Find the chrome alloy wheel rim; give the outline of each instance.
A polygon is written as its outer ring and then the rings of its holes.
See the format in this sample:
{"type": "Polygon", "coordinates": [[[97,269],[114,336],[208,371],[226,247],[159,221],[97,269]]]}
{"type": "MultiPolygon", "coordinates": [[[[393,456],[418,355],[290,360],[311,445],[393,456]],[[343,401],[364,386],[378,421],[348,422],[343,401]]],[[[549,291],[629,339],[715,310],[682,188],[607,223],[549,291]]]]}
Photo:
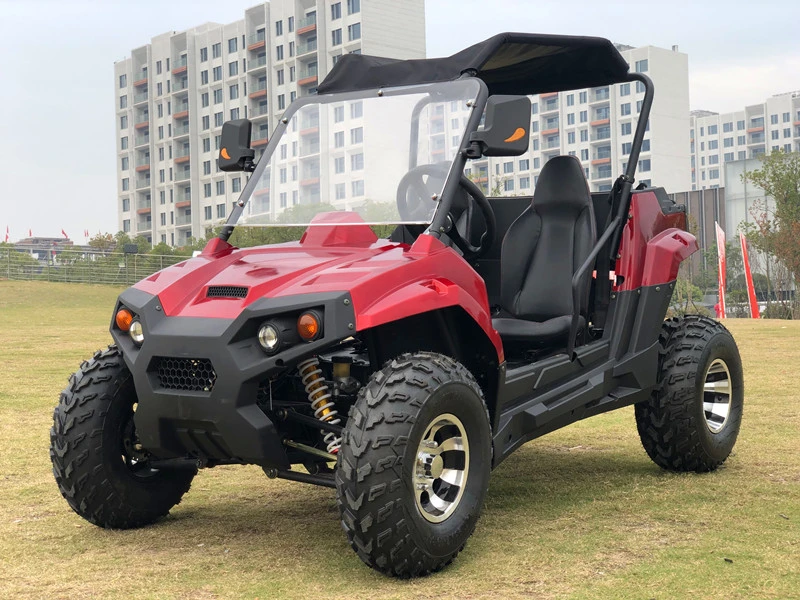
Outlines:
{"type": "Polygon", "coordinates": [[[732,392],[730,373],[726,363],[721,359],[715,359],[710,365],[705,374],[703,390],[703,412],[706,424],[712,433],[718,433],[723,429],[730,413],[732,392]]]}
{"type": "Polygon", "coordinates": [[[430,522],[437,523],[444,521],[454,513],[462,497],[467,480],[469,467],[469,445],[465,429],[461,421],[450,413],[437,416],[427,427],[418,447],[414,464],[413,485],[417,507],[424,518],[430,522]]]}

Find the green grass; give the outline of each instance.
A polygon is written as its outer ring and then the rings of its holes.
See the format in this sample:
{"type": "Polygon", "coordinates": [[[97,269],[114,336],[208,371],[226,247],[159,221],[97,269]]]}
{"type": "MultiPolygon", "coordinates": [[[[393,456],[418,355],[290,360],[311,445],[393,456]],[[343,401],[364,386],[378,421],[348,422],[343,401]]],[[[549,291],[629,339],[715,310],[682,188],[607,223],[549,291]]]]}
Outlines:
{"type": "Polygon", "coordinates": [[[664,472],[651,463],[640,446],[630,408],[582,422],[526,445],[494,471],[484,512],[473,537],[454,564],[439,574],[417,581],[394,581],[365,568],[347,545],[336,516],[333,491],[269,479],[256,467],[221,467],[199,473],[183,502],[158,524],[136,531],[104,531],[75,516],[56,489],[47,452],[52,409],[69,374],[95,350],[110,342],[107,329],[118,288],[0,280],[0,597],[125,598],[482,598],[800,598],[800,393],[798,389],[800,321],[728,321],[744,358],[747,391],[743,427],[734,454],[718,472],[705,475],[677,475],[664,472]]]}

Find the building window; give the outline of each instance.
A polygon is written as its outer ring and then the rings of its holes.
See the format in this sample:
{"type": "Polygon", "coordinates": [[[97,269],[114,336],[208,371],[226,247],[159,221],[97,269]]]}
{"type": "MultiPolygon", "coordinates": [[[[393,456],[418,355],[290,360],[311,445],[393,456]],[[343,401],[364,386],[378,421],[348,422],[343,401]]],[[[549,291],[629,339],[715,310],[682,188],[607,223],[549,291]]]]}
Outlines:
{"type": "Polygon", "coordinates": [[[620,96],[626,96],[630,95],[630,85],[629,83],[625,83],[620,85],[620,96]]]}
{"type": "Polygon", "coordinates": [[[629,103],[625,103],[621,105],[621,116],[626,116],[631,114],[631,104],[629,103]]]}
{"type": "Polygon", "coordinates": [[[157,131],[158,133],[158,138],[159,140],[163,139],[164,135],[164,130],[163,126],[159,126],[157,131]]]}
{"type": "Polygon", "coordinates": [[[223,98],[222,89],[221,88],[213,90],[213,100],[214,104],[218,104],[222,102],[223,98]]]}
{"type": "Polygon", "coordinates": [[[575,142],[575,132],[571,131],[572,132],[568,132],[567,137],[568,144],[574,144],[575,142]]]}
{"type": "Polygon", "coordinates": [[[353,197],[364,196],[364,181],[362,180],[351,181],[351,188],[353,197]]]}
{"type": "Polygon", "coordinates": [[[231,100],[237,99],[239,96],[239,86],[238,84],[234,84],[229,87],[229,96],[231,100]]]}
{"type": "Polygon", "coordinates": [[[211,162],[212,161],[208,160],[203,162],[203,175],[210,175],[211,173],[211,162]]]}
{"type": "Polygon", "coordinates": [[[335,132],[334,135],[334,147],[336,148],[340,148],[344,146],[344,133],[345,132],[341,131],[339,132],[335,132]]]}
{"type": "Polygon", "coordinates": [[[211,183],[205,183],[204,186],[204,197],[207,198],[211,197],[212,193],[212,187],[211,183]]]}
{"type": "Polygon", "coordinates": [[[579,93],[579,102],[583,104],[587,103],[588,93],[585,91],[579,93]]]}
{"type": "Polygon", "coordinates": [[[221,55],[221,43],[216,43],[212,45],[212,58],[219,58],[221,55]]]}
{"type": "Polygon", "coordinates": [[[708,146],[709,150],[719,149],[718,148],[718,140],[711,140],[708,142],[708,146]]]}
{"type": "Polygon", "coordinates": [[[342,32],[341,27],[340,29],[336,29],[331,32],[332,34],[332,46],[334,46],[341,45],[342,41],[342,32]]]}
{"type": "Polygon", "coordinates": [[[280,61],[283,60],[284,54],[284,52],[283,45],[278,45],[276,48],[276,60],[280,61]]]}
{"type": "Polygon", "coordinates": [[[281,36],[283,33],[283,22],[281,21],[276,21],[275,26],[276,37],[277,36],[281,36]]]}
{"type": "Polygon", "coordinates": [[[202,130],[206,130],[210,129],[210,116],[206,115],[202,117],[202,130]]]}
{"type": "Polygon", "coordinates": [[[208,59],[208,51],[207,47],[204,47],[200,49],[200,62],[206,62],[208,59]]]}
{"type": "Polygon", "coordinates": [[[341,18],[341,2],[337,2],[331,5],[331,20],[336,20],[341,18]]]}
{"type": "Polygon", "coordinates": [[[232,186],[232,192],[235,193],[241,192],[241,179],[240,177],[236,177],[231,180],[232,186]]]}
{"type": "Polygon", "coordinates": [[[280,110],[284,110],[285,108],[285,97],[283,94],[279,94],[277,100],[278,98],[278,109],[280,110]]]}
{"type": "Polygon", "coordinates": [[[123,129],[127,129],[128,125],[128,119],[127,115],[122,115],[120,118],[120,128],[123,129]]]}
{"type": "Polygon", "coordinates": [[[129,178],[123,178],[121,181],[121,185],[122,191],[128,191],[129,189],[129,178]]]}
{"type": "Polygon", "coordinates": [[[630,135],[632,129],[631,124],[632,123],[628,122],[626,123],[622,123],[621,126],[621,135],[630,135]]]}
{"type": "Polygon", "coordinates": [[[289,79],[290,83],[295,81],[295,76],[296,70],[294,66],[290,66],[289,71],[289,79]]]}
{"type": "Polygon", "coordinates": [[[566,98],[567,106],[573,106],[575,98],[574,99],[574,94],[568,94],[566,98]]]}
{"type": "Polygon", "coordinates": [[[337,200],[341,200],[345,198],[345,184],[343,183],[339,183],[335,185],[335,199],[337,200]]]}
{"type": "Polygon", "coordinates": [[[643,159],[639,161],[639,171],[641,171],[646,172],[651,170],[651,159],[643,159]]]}
{"type": "MultiPolygon", "coordinates": [[[[218,204],[216,208],[217,218],[221,219],[226,217],[226,205],[224,204],[218,204]]],[[[224,182],[217,182],[219,183],[223,183],[223,188],[224,186],[224,182]]]]}
{"type": "Polygon", "coordinates": [[[214,118],[215,127],[221,127],[224,121],[224,117],[222,112],[217,112],[219,113],[215,113],[214,118]]]}
{"type": "Polygon", "coordinates": [[[351,136],[351,144],[358,144],[363,143],[363,127],[358,127],[350,130],[351,136]]]}
{"type": "Polygon", "coordinates": [[[351,41],[357,40],[361,38],[361,23],[357,23],[348,26],[348,40],[351,41]]]}
{"type": "Polygon", "coordinates": [[[359,153],[351,156],[351,171],[363,170],[364,166],[364,158],[363,153],[359,153]]]}
{"type": "Polygon", "coordinates": [[[293,57],[295,54],[295,48],[294,43],[295,42],[291,41],[289,43],[289,57],[293,57]]]}
{"type": "Polygon", "coordinates": [[[225,191],[225,180],[221,180],[216,182],[216,195],[224,195],[225,191]]]}
{"type": "Polygon", "coordinates": [[[120,141],[120,145],[122,150],[127,149],[128,147],[128,138],[127,136],[123,136],[120,141]]]}
{"type": "Polygon", "coordinates": [[[741,120],[737,121],[737,130],[739,130],[740,131],[745,129],[745,122],[744,120],[741,120]]]}
{"type": "Polygon", "coordinates": [[[729,133],[733,131],[733,122],[728,122],[723,124],[723,132],[725,133],[729,133]]]}
{"type": "Polygon", "coordinates": [[[338,157],[334,159],[334,170],[335,174],[340,174],[344,173],[345,169],[345,161],[344,157],[338,157]]]}
{"type": "Polygon", "coordinates": [[[708,161],[709,165],[714,165],[719,164],[719,156],[717,155],[710,155],[708,161]]]}
{"type": "Polygon", "coordinates": [[[719,179],[719,169],[710,169],[709,172],[709,179],[719,179]]]}
{"type": "Polygon", "coordinates": [[[580,141],[583,142],[587,142],[588,140],[588,130],[583,128],[580,132],[580,141]]]}
{"type": "Polygon", "coordinates": [[[220,81],[222,78],[222,66],[218,66],[213,68],[213,81],[220,81]]]}
{"type": "Polygon", "coordinates": [[[522,189],[530,189],[530,178],[529,176],[525,176],[520,178],[519,183],[519,188],[522,189]]]}
{"type": "Polygon", "coordinates": [[[588,111],[581,111],[579,116],[580,118],[580,122],[583,123],[587,122],[588,120],[588,111]]]}
{"type": "Polygon", "coordinates": [[[127,157],[122,157],[121,160],[121,171],[125,171],[129,169],[129,158],[127,157]]]}
{"type": "Polygon", "coordinates": [[[363,115],[363,103],[359,101],[360,102],[353,102],[350,107],[351,118],[361,118],[363,115]]]}
{"type": "Polygon", "coordinates": [[[238,39],[235,37],[228,40],[228,52],[231,53],[237,52],[238,48],[238,39]]]}
{"type": "Polygon", "coordinates": [[[635,62],[635,71],[640,73],[644,73],[648,71],[648,59],[644,59],[635,62]]]}
{"type": "Polygon", "coordinates": [[[723,146],[726,148],[735,146],[734,145],[734,138],[732,137],[728,137],[723,139],[723,146]]]}
{"type": "Polygon", "coordinates": [[[205,220],[211,220],[212,218],[212,208],[211,206],[208,206],[204,207],[204,216],[205,220]]]}
{"type": "Polygon", "coordinates": [[[637,81],[636,84],[636,92],[639,93],[644,93],[646,88],[645,87],[644,83],[637,81]]]}
{"type": "Polygon", "coordinates": [[[631,151],[632,146],[631,142],[624,142],[626,143],[622,143],[621,148],[622,155],[629,155],[631,151]]]}
{"type": "Polygon", "coordinates": [[[208,71],[207,70],[203,70],[200,74],[201,78],[201,85],[207,85],[209,81],[208,75],[208,71]]]}
{"type": "Polygon", "coordinates": [[[122,201],[122,212],[126,212],[130,211],[130,202],[129,198],[123,198],[122,201]]]}
{"type": "Polygon", "coordinates": [[[569,113],[567,116],[567,124],[570,125],[574,125],[575,123],[575,114],[573,113],[569,113]]]}
{"type": "Polygon", "coordinates": [[[229,76],[232,77],[237,75],[238,73],[238,61],[234,61],[229,63],[229,76]]]}
{"type": "Polygon", "coordinates": [[[636,107],[637,113],[638,115],[641,111],[642,106],[644,101],[640,100],[636,102],[636,107]]]}
{"type": "Polygon", "coordinates": [[[347,11],[348,15],[360,12],[360,0],[347,0],[347,11]]]}
{"type": "Polygon", "coordinates": [[[283,85],[284,83],[284,69],[279,69],[277,72],[277,84],[279,85],[283,85]]]}
{"type": "Polygon", "coordinates": [[[130,219],[125,219],[127,220],[123,220],[123,232],[127,233],[130,232],[131,228],[130,223],[130,219]]]}
{"type": "Polygon", "coordinates": [[[120,104],[119,109],[123,109],[127,108],[128,103],[127,102],[127,95],[122,95],[124,96],[120,96],[119,103],[120,104]]]}
{"type": "Polygon", "coordinates": [[[210,138],[203,138],[202,143],[203,148],[203,152],[210,152],[210,138]]]}
{"type": "Polygon", "coordinates": [[[239,119],[240,111],[239,107],[235,107],[237,108],[232,108],[230,111],[230,120],[237,120],[239,119]]]}
{"type": "Polygon", "coordinates": [[[646,152],[650,151],[650,140],[648,139],[643,140],[641,151],[646,152]]]}
{"type": "Polygon", "coordinates": [[[737,139],[737,143],[738,145],[742,145],[746,144],[746,136],[738,136],[737,139]]]}
{"type": "Polygon", "coordinates": [[[519,160],[519,170],[524,171],[529,170],[529,159],[523,159],[519,160]]]}
{"type": "Polygon", "coordinates": [[[709,125],[708,128],[708,135],[717,135],[718,133],[718,126],[716,125],[709,125]]]}

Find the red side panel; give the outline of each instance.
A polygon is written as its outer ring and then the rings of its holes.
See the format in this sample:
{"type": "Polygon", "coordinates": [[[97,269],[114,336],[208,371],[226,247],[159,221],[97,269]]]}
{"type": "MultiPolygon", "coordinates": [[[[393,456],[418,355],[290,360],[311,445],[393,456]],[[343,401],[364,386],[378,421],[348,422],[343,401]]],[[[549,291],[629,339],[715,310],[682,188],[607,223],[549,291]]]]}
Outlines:
{"type": "Polygon", "coordinates": [[[655,193],[651,191],[633,193],[630,210],[631,217],[624,228],[619,251],[620,256],[616,264],[616,274],[624,279],[615,289],[621,290],[633,290],[640,287],[668,283],[676,279],[680,263],[699,248],[694,236],[685,231],[686,221],[685,214],[681,212],[665,215],[662,211],[655,193]]]}

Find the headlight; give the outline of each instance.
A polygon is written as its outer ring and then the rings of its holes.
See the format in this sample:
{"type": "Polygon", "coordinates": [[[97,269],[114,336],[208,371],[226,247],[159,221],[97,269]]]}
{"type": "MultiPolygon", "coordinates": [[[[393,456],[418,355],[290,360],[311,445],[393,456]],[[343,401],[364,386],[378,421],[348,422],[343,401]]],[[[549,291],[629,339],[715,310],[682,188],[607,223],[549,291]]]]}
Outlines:
{"type": "Polygon", "coordinates": [[[269,353],[273,353],[279,348],[280,340],[278,329],[271,323],[266,323],[260,327],[258,334],[258,339],[260,344],[265,351],[269,353]]]}
{"type": "Polygon", "coordinates": [[[129,334],[132,340],[138,345],[142,345],[144,338],[143,326],[139,320],[133,320],[130,325],[129,334]]]}

